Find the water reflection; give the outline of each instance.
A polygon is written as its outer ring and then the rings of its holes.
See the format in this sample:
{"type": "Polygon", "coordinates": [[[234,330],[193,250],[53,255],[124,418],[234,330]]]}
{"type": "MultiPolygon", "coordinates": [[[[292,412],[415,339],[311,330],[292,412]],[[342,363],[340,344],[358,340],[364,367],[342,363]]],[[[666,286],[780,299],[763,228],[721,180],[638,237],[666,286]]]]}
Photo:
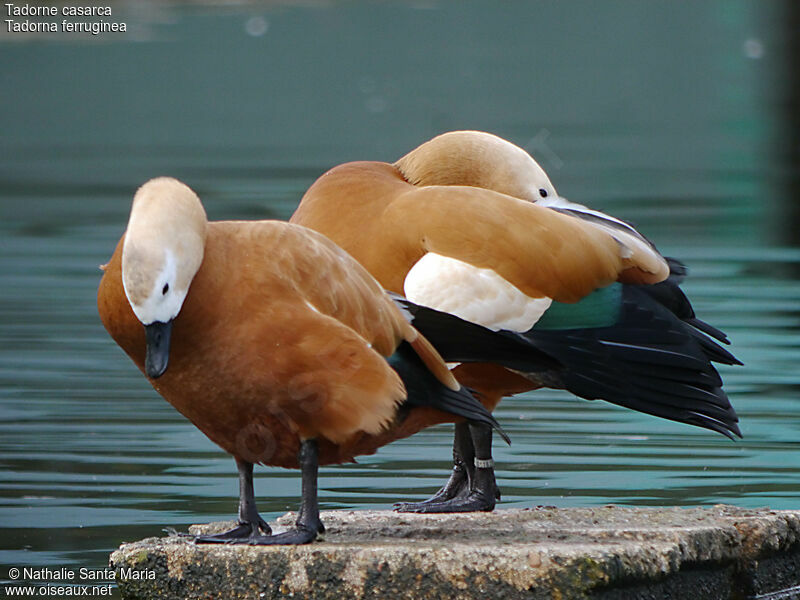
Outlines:
{"type": "MultiPolygon", "coordinates": [[[[125,225],[134,188],[148,177],[168,173],[186,180],[200,193],[211,219],[288,217],[309,184],[332,164],[358,158],[393,159],[443,129],[472,127],[492,130],[525,145],[542,157],[560,193],[635,222],[665,252],[689,263],[692,272],[686,287],[701,317],[728,331],[746,368],[723,368],[727,389],[741,416],[745,440],[734,443],[714,434],[547,390],[508,400],[497,411],[514,444],[496,447],[503,506],[585,506],[612,502],[636,505],[732,504],[797,509],[800,421],[797,411],[800,313],[798,178],[798,74],[783,63],[777,23],[797,23],[798,7],[787,2],[793,21],[757,2],[672,3],[581,5],[505,3],[502,10],[480,3],[431,3],[420,19],[421,8],[403,3],[353,3],[338,5],[260,7],[268,28],[258,37],[244,31],[251,9],[167,9],[152,27],[158,42],[115,41],[102,46],[59,42],[4,44],[0,81],[0,328],[0,579],[9,565],[101,567],[119,542],[158,534],[162,527],[232,517],[237,504],[234,463],[158,397],[102,330],[96,314],[97,265],[107,260],[125,225]],[[777,79],[791,81],[788,103],[777,105],[756,90],[777,79]],[[763,154],[777,122],[786,142],[778,157],[763,154]],[[756,59],[744,44],[761,39],[763,55],[756,59]],[[789,178],[774,172],[774,162],[790,165],[789,178]]],[[[322,508],[385,508],[398,499],[423,498],[438,486],[449,466],[451,434],[447,427],[429,430],[351,465],[321,469],[320,494],[322,508]]],[[[263,513],[270,518],[294,508],[300,485],[296,472],[260,468],[255,486],[263,513]]],[[[797,37],[787,36],[787,54],[797,57],[797,37]]]]}

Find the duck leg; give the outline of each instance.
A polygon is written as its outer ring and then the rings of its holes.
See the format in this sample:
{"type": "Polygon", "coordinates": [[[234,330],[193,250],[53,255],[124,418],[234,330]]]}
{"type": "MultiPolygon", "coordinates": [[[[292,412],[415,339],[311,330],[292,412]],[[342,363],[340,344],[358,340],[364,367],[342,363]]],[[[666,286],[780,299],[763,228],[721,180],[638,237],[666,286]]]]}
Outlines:
{"type": "Polygon", "coordinates": [[[316,439],[310,439],[302,442],[298,457],[302,472],[302,482],[301,503],[298,513],[298,517],[295,523],[296,529],[271,536],[262,536],[250,543],[261,545],[291,544],[296,545],[309,543],[313,541],[319,533],[324,533],[325,529],[320,519],[318,500],[318,445],[316,439]]]}
{"type": "Polygon", "coordinates": [[[469,421],[456,426],[456,434],[454,440],[454,468],[450,478],[443,488],[433,497],[421,503],[402,503],[394,506],[398,512],[435,513],[485,511],[493,510],[496,502],[500,497],[494,474],[494,464],[491,453],[492,431],[489,425],[469,421]]]}
{"type": "Polygon", "coordinates": [[[461,495],[468,494],[474,469],[474,449],[470,435],[468,422],[463,422],[455,425],[455,430],[453,446],[453,467],[450,477],[443,487],[431,497],[419,503],[401,502],[395,504],[393,509],[399,512],[407,512],[421,506],[444,502],[461,495]]]}
{"type": "Polygon", "coordinates": [[[239,525],[233,529],[219,534],[195,536],[195,543],[239,543],[246,542],[253,537],[258,537],[260,531],[267,535],[271,534],[271,528],[258,513],[255,500],[253,481],[253,464],[238,458],[236,460],[239,476],[239,525]]]}
{"type": "MultiPolygon", "coordinates": [[[[316,440],[310,439],[302,442],[298,457],[302,473],[302,498],[295,529],[274,535],[269,535],[269,528],[264,532],[268,535],[259,535],[257,531],[245,531],[239,536],[234,535],[243,527],[243,525],[230,532],[213,536],[200,536],[195,540],[200,543],[219,543],[261,545],[296,545],[309,543],[315,539],[319,533],[324,532],[324,527],[320,521],[317,493],[318,459],[318,448],[316,440]]],[[[252,510],[257,515],[254,498],[252,504],[252,510]]]]}

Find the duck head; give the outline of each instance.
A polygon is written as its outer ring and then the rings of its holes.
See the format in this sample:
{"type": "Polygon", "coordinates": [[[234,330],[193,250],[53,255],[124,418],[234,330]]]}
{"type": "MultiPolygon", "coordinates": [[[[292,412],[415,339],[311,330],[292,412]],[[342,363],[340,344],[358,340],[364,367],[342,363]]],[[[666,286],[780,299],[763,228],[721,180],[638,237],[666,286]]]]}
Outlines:
{"type": "Polygon", "coordinates": [[[135,194],[122,250],[122,281],[126,297],[135,315],[145,328],[146,340],[145,372],[147,376],[154,379],[163,375],[168,366],[172,323],[180,311],[192,280],[199,269],[203,259],[207,221],[206,214],[198,197],[189,187],[172,178],[162,177],[147,181],[135,194]]]}
{"type": "Polygon", "coordinates": [[[495,135],[478,131],[453,131],[438,136],[416,148],[394,164],[408,181],[415,185],[463,185],[484,188],[533,202],[543,198],[557,196],[556,190],[543,169],[525,150],[495,135]]]}

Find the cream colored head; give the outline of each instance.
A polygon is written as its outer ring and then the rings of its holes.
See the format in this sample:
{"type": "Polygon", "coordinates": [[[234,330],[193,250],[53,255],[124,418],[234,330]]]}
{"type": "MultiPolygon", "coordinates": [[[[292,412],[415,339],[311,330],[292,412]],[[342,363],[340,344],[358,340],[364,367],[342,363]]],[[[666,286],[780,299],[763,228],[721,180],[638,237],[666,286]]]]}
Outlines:
{"type": "Polygon", "coordinates": [[[545,172],[531,156],[521,148],[495,135],[477,131],[455,131],[440,135],[418,147],[395,163],[408,181],[416,185],[464,185],[488,189],[533,202],[541,198],[556,196],[556,191],[545,172]]]}
{"type": "Polygon", "coordinates": [[[198,197],[188,186],[172,178],[160,177],[146,182],[135,194],[122,252],[122,278],[126,296],[137,318],[146,326],[156,322],[167,323],[177,316],[182,306],[191,283],[203,260],[207,221],[206,214],[198,197]]]}

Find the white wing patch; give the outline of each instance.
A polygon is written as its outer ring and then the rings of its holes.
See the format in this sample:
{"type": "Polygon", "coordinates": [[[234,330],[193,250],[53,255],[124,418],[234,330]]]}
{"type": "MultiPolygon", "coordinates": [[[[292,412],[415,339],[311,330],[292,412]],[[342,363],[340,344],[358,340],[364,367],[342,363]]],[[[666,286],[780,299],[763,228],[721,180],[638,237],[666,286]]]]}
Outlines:
{"type": "Polygon", "coordinates": [[[475,267],[465,262],[433,253],[428,253],[419,260],[408,273],[404,282],[405,296],[412,302],[454,315],[496,331],[502,329],[517,331],[528,331],[549,307],[552,300],[546,297],[534,298],[528,296],[492,270],[475,267]]]}

